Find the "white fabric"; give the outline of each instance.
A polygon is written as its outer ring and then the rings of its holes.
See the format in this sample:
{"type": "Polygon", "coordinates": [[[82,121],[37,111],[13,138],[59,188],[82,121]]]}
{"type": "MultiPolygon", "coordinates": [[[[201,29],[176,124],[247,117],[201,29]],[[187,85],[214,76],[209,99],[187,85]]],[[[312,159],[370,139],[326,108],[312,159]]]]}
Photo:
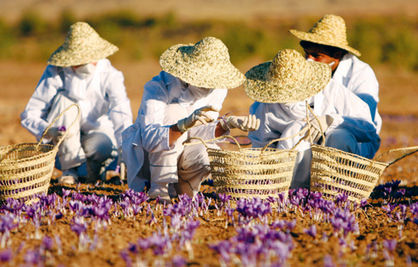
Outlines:
{"type": "MultiPolygon", "coordinates": [[[[371,118],[370,110],[366,103],[338,82],[331,80],[324,90],[313,97],[314,112],[316,116],[331,115],[334,120],[332,124],[325,133],[326,134],[338,127],[343,127],[350,130],[356,138],[358,142],[367,142],[378,146],[379,140],[376,130],[371,118]]],[[[250,113],[256,115],[260,120],[260,128],[256,131],[250,132],[249,136],[254,147],[263,147],[273,139],[290,137],[306,126],[306,110],[304,102],[299,102],[291,104],[267,103],[263,103],[255,102],[250,108],[250,113]]],[[[297,149],[299,153],[293,178],[292,185],[302,185],[308,183],[310,171],[310,145],[309,140],[304,140],[298,145],[297,149]]],[[[292,148],[300,140],[301,136],[297,136],[277,143],[276,148],[287,149],[292,148]]]]}
{"type": "Polygon", "coordinates": [[[359,59],[354,55],[347,53],[340,62],[336,70],[333,75],[332,80],[342,83],[348,89],[358,96],[369,106],[372,117],[378,133],[380,133],[382,125],[382,120],[380,115],[378,112],[377,104],[379,101],[379,85],[374,72],[369,65],[359,59]]]}
{"type": "MultiPolygon", "coordinates": [[[[155,160],[151,165],[164,165],[168,168],[161,168],[159,175],[164,178],[163,182],[177,181],[177,166],[176,161],[183,149],[182,141],[186,140],[187,136],[198,136],[204,139],[209,139],[214,138],[215,133],[216,123],[212,123],[195,127],[184,133],[172,147],[169,146],[169,128],[179,120],[189,115],[195,110],[204,106],[211,105],[216,109],[220,110],[227,93],[227,89],[214,89],[204,97],[192,99],[188,97],[184,97],[187,89],[184,84],[177,78],[163,71],[145,85],[141,104],[135,123],[126,130],[123,134],[123,153],[127,166],[127,175],[129,187],[137,191],[142,191],[144,183],[149,178],[146,171],[140,171],[144,164],[145,150],[148,154],[155,153],[171,154],[173,158],[169,158],[159,159],[162,164],[158,164],[157,157],[148,157],[155,160]],[[174,109],[178,111],[173,112],[174,109]]],[[[211,117],[216,118],[219,116],[218,112],[211,112],[211,117]]],[[[155,181],[157,177],[150,179],[155,181]]],[[[145,169],[150,166],[144,166],[145,169]]]]}
{"type": "Polygon", "coordinates": [[[132,124],[132,113],[130,107],[130,103],[125,90],[123,74],[112,66],[109,60],[103,59],[98,61],[93,75],[89,76],[86,80],[80,80],[71,67],[64,68],[48,65],[25,109],[21,116],[21,124],[39,139],[48,125],[47,117],[51,107],[54,98],[58,91],[63,91],[65,95],[74,100],[81,108],[81,131],[87,134],[98,129],[109,129],[109,132],[113,132],[116,139],[114,144],[120,148],[122,141],[121,134],[128,126],[132,124]]]}
{"type": "MultiPolygon", "coordinates": [[[[62,142],[57,153],[57,156],[60,162],[61,168],[63,170],[67,170],[71,168],[76,167],[80,165],[86,160],[86,156],[83,149],[82,150],[80,131],[80,121],[76,120],[77,116],[77,109],[73,107],[65,112],[56,122],[53,126],[59,127],[65,124],[67,132],[65,138],[62,142]]],[[[60,92],[55,96],[46,120],[49,122],[51,122],[62,112],[69,106],[74,103],[72,100],[67,97],[61,92],[60,92]]]]}

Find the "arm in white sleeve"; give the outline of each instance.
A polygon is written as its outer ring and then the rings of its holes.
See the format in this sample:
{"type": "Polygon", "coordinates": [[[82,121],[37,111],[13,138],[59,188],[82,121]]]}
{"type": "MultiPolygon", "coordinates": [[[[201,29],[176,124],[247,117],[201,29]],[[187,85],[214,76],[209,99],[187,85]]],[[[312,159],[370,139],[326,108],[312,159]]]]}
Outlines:
{"type": "MultiPolygon", "coordinates": [[[[258,148],[259,147],[263,147],[271,140],[272,130],[267,122],[266,117],[268,113],[264,107],[266,105],[258,102],[254,102],[251,106],[249,112],[250,114],[254,114],[259,120],[260,118],[260,126],[257,131],[252,131],[248,133],[248,137],[250,138],[252,145],[252,147],[258,148]]],[[[276,138],[280,137],[280,135],[276,137],[276,138]]]]}
{"type": "Polygon", "coordinates": [[[348,130],[355,136],[358,141],[363,142],[372,142],[380,140],[380,139],[377,133],[376,127],[372,120],[370,110],[367,104],[363,101],[356,95],[343,86],[341,85],[339,88],[339,93],[335,95],[336,106],[337,113],[342,117],[342,121],[337,127],[342,127],[348,130]]]}
{"type": "Polygon", "coordinates": [[[24,111],[20,114],[21,122],[22,126],[31,132],[38,140],[41,138],[42,134],[49,124],[46,120],[48,113],[54,97],[57,93],[57,90],[63,88],[63,83],[62,79],[58,73],[58,68],[50,65],[48,65],[43,74],[33,94],[27,104],[24,111]]]}
{"type": "Polygon", "coordinates": [[[164,120],[166,115],[166,111],[168,103],[168,92],[163,81],[160,76],[156,76],[150,81],[145,84],[143,96],[136,123],[139,123],[142,130],[141,132],[142,144],[145,150],[149,152],[157,152],[171,149],[170,148],[169,143],[169,135],[170,125],[164,125],[164,120]]]}
{"type": "MultiPolygon", "coordinates": [[[[377,107],[379,100],[379,95],[378,97],[379,89],[379,85],[375,75],[372,69],[366,64],[361,70],[357,71],[355,75],[351,78],[350,87],[351,91],[355,93],[359,98],[367,104],[370,110],[372,121],[376,124],[378,123],[376,119],[377,107]]],[[[379,127],[381,125],[376,125],[379,127]]]]}
{"type": "Polygon", "coordinates": [[[115,135],[118,147],[120,148],[122,144],[122,132],[132,124],[132,113],[129,98],[128,98],[124,84],[124,79],[123,74],[112,67],[107,79],[106,84],[106,89],[107,95],[109,102],[109,110],[108,114],[114,126],[115,135]]]}

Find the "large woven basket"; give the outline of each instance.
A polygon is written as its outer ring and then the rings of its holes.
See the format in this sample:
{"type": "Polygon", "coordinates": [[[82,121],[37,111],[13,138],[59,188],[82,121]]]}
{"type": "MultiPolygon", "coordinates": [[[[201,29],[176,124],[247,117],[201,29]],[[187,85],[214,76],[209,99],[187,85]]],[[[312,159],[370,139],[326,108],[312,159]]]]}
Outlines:
{"type": "Polygon", "coordinates": [[[284,150],[267,147],[272,143],[281,140],[279,139],[274,140],[262,148],[242,148],[237,140],[231,136],[223,136],[216,139],[225,138],[232,138],[238,147],[237,151],[219,149],[209,147],[205,141],[197,137],[189,138],[200,140],[206,147],[210,163],[212,179],[217,193],[230,195],[233,199],[257,197],[263,199],[271,196],[276,197],[280,192],[287,196],[294,170],[297,151],[293,150],[284,150]]]}
{"type": "MultiPolygon", "coordinates": [[[[374,188],[377,184],[381,176],[386,168],[401,159],[418,151],[418,146],[394,149],[387,151],[378,156],[373,160],[351,153],[325,146],[326,137],[323,132],[321,124],[310,107],[307,104],[307,110],[309,110],[318,121],[320,126],[323,140],[322,145],[315,145],[311,140],[312,157],[311,166],[310,189],[312,191],[320,192],[325,199],[334,199],[337,195],[344,194],[348,197],[348,200],[359,203],[364,199],[368,199],[374,188]],[[385,162],[378,160],[385,156],[400,151],[400,155],[391,161],[385,162]]],[[[308,119],[308,126],[311,127],[308,119]]]]}
{"type": "MultiPolygon", "coordinates": [[[[410,154],[418,151],[418,146],[405,148],[395,149],[389,150],[383,154],[402,151],[402,156],[390,162],[384,162],[377,160],[373,160],[333,148],[317,145],[312,145],[312,155],[311,176],[310,187],[311,191],[321,192],[325,198],[331,199],[340,194],[346,194],[349,200],[359,203],[363,199],[367,199],[377,184],[381,175],[387,167],[410,154]]],[[[376,158],[382,158],[382,154],[376,158]]]]}
{"type": "Polygon", "coordinates": [[[80,115],[79,107],[75,104],[66,108],[46,129],[42,137],[38,143],[26,143],[4,146],[0,146],[0,202],[4,202],[8,198],[20,199],[28,203],[35,200],[37,195],[47,193],[55,162],[55,158],[58,148],[68,131],[68,129],[60,140],[55,145],[47,144],[41,144],[48,129],[62,116],[62,114],[73,106],[77,107],[78,113],[77,118],[70,127],[77,121],[80,115]]]}

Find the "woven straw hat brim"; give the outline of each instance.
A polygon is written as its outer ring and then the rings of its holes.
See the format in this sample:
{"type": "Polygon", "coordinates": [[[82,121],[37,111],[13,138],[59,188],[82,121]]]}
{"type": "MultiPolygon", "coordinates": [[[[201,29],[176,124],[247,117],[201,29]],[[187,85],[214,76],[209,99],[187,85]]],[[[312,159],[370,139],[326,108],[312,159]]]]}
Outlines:
{"type": "Polygon", "coordinates": [[[325,37],[315,33],[312,33],[300,31],[291,28],[290,33],[291,33],[299,39],[305,41],[307,41],[324,45],[336,47],[343,49],[359,57],[361,54],[359,51],[349,46],[344,44],[331,42],[330,40],[325,37]]]}
{"type": "MultiPolygon", "coordinates": [[[[227,60],[221,57],[218,61],[215,62],[207,57],[207,60],[197,59],[186,53],[182,52],[192,48],[195,44],[179,44],[171,47],[162,54],[160,58],[160,65],[163,70],[184,81],[194,86],[211,89],[216,88],[231,89],[242,85],[245,80],[245,76],[227,60]]],[[[212,53],[218,53],[215,49],[212,53]]],[[[217,54],[213,55],[216,59],[217,54]]]]}
{"type": "Polygon", "coordinates": [[[306,62],[308,70],[300,73],[299,79],[288,83],[280,79],[270,79],[268,73],[272,62],[267,62],[256,66],[249,70],[245,75],[247,79],[244,83],[245,93],[252,99],[258,102],[267,103],[289,103],[302,101],[316,94],[325,88],[331,77],[331,71],[329,66],[323,63],[315,62],[306,62]]]}
{"type": "Polygon", "coordinates": [[[61,67],[67,67],[81,65],[91,63],[105,58],[113,54],[118,51],[118,47],[103,39],[99,37],[92,43],[86,46],[79,46],[76,48],[72,48],[68,47],[65,43],[59,47],[56,51],[53,52],[48,61],[48,64],[61,67]]]}

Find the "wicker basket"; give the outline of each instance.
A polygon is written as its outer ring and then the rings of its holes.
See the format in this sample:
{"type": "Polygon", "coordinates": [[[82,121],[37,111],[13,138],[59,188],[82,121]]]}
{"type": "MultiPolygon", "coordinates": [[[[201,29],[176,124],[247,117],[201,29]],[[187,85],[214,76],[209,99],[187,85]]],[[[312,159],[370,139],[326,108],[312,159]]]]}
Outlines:
{"type": "Polygon", "coordinates": [[[400,151],[404,151],[402,156],[390,162],[384,162],[369,159],[333,148],[317,145],[312,145],[312,155],[311,176],[310,187],[311,191],[321,192],[324,197],[330,199],[340,194],[347,194],[349,201],[359,202],[363,199],[367,199],[378,182],[381,175],[387,167],[404,157],[418,151],[418,146],[398,149],[393,149],[386,152],[389,153],[400,151]]]}
{"type": "Polygon", "coordinates": [[[215,139],[226,138],[232,138],[238,147],[238,151],[232,151],[212,148],[208,146],[206,142],[200,138],[196,137],[189,138],[200,140],[205,146],[207,150],[211,168],[211,173],[215,188],[217,193],[230,195],[233,199],[257,197],[263,199],[271,196],[276,198],[279,193],[287,195],[291,182],[297,154],[296,150],[285,150],[270,148],[268,146],[279,139],[273,140],[263,148],[242,148],[236,139],[231,136],[224,136],[215,139]]]}
{"type": "Polygon", "coordinates": [[[80,111],[78,105],[74,104],[66,108],[46,129],[41,139],[38,143],[27,143],[12,145],[0,146],[0,202],[4,202],[8,198],[21,199],[27,203],[36,200],[36,195],[47,193],[55,162],[55,158],[58,148],[68,131],[65,132],[64,137],[59,140],[56,145],[44,144],[41,143],[48,129],[61,117],[64,112],[73,107],[77,107],[78,114],[76,119],[70,127],[77,121],[80,115],[80,111]]]}
{"type": "MultiPolygon", "coordinates": [[[[380,177],[386,168],[401,159],[418,151],[418,146],[394,149],[387,151],[378,156],[373,160],[358,155],[333,148],[324,146],[326,138],[321,128],[323,140],[322,145],[313,144],[311,139],[312,158],[311,165],[310,190],[322,193],[322,196],[327,199],[332,199],[338,195],[343,194],[348,195],[348,200],[359,203],[363,199],[368,199],[374,188],[378,182],[380,177]],[[388,162],[379,161],[383,156],[400,151],[400,156],[388,162]]],[[[319,121],[309,106],[306,107],[313,115],[319,121]]]]}

